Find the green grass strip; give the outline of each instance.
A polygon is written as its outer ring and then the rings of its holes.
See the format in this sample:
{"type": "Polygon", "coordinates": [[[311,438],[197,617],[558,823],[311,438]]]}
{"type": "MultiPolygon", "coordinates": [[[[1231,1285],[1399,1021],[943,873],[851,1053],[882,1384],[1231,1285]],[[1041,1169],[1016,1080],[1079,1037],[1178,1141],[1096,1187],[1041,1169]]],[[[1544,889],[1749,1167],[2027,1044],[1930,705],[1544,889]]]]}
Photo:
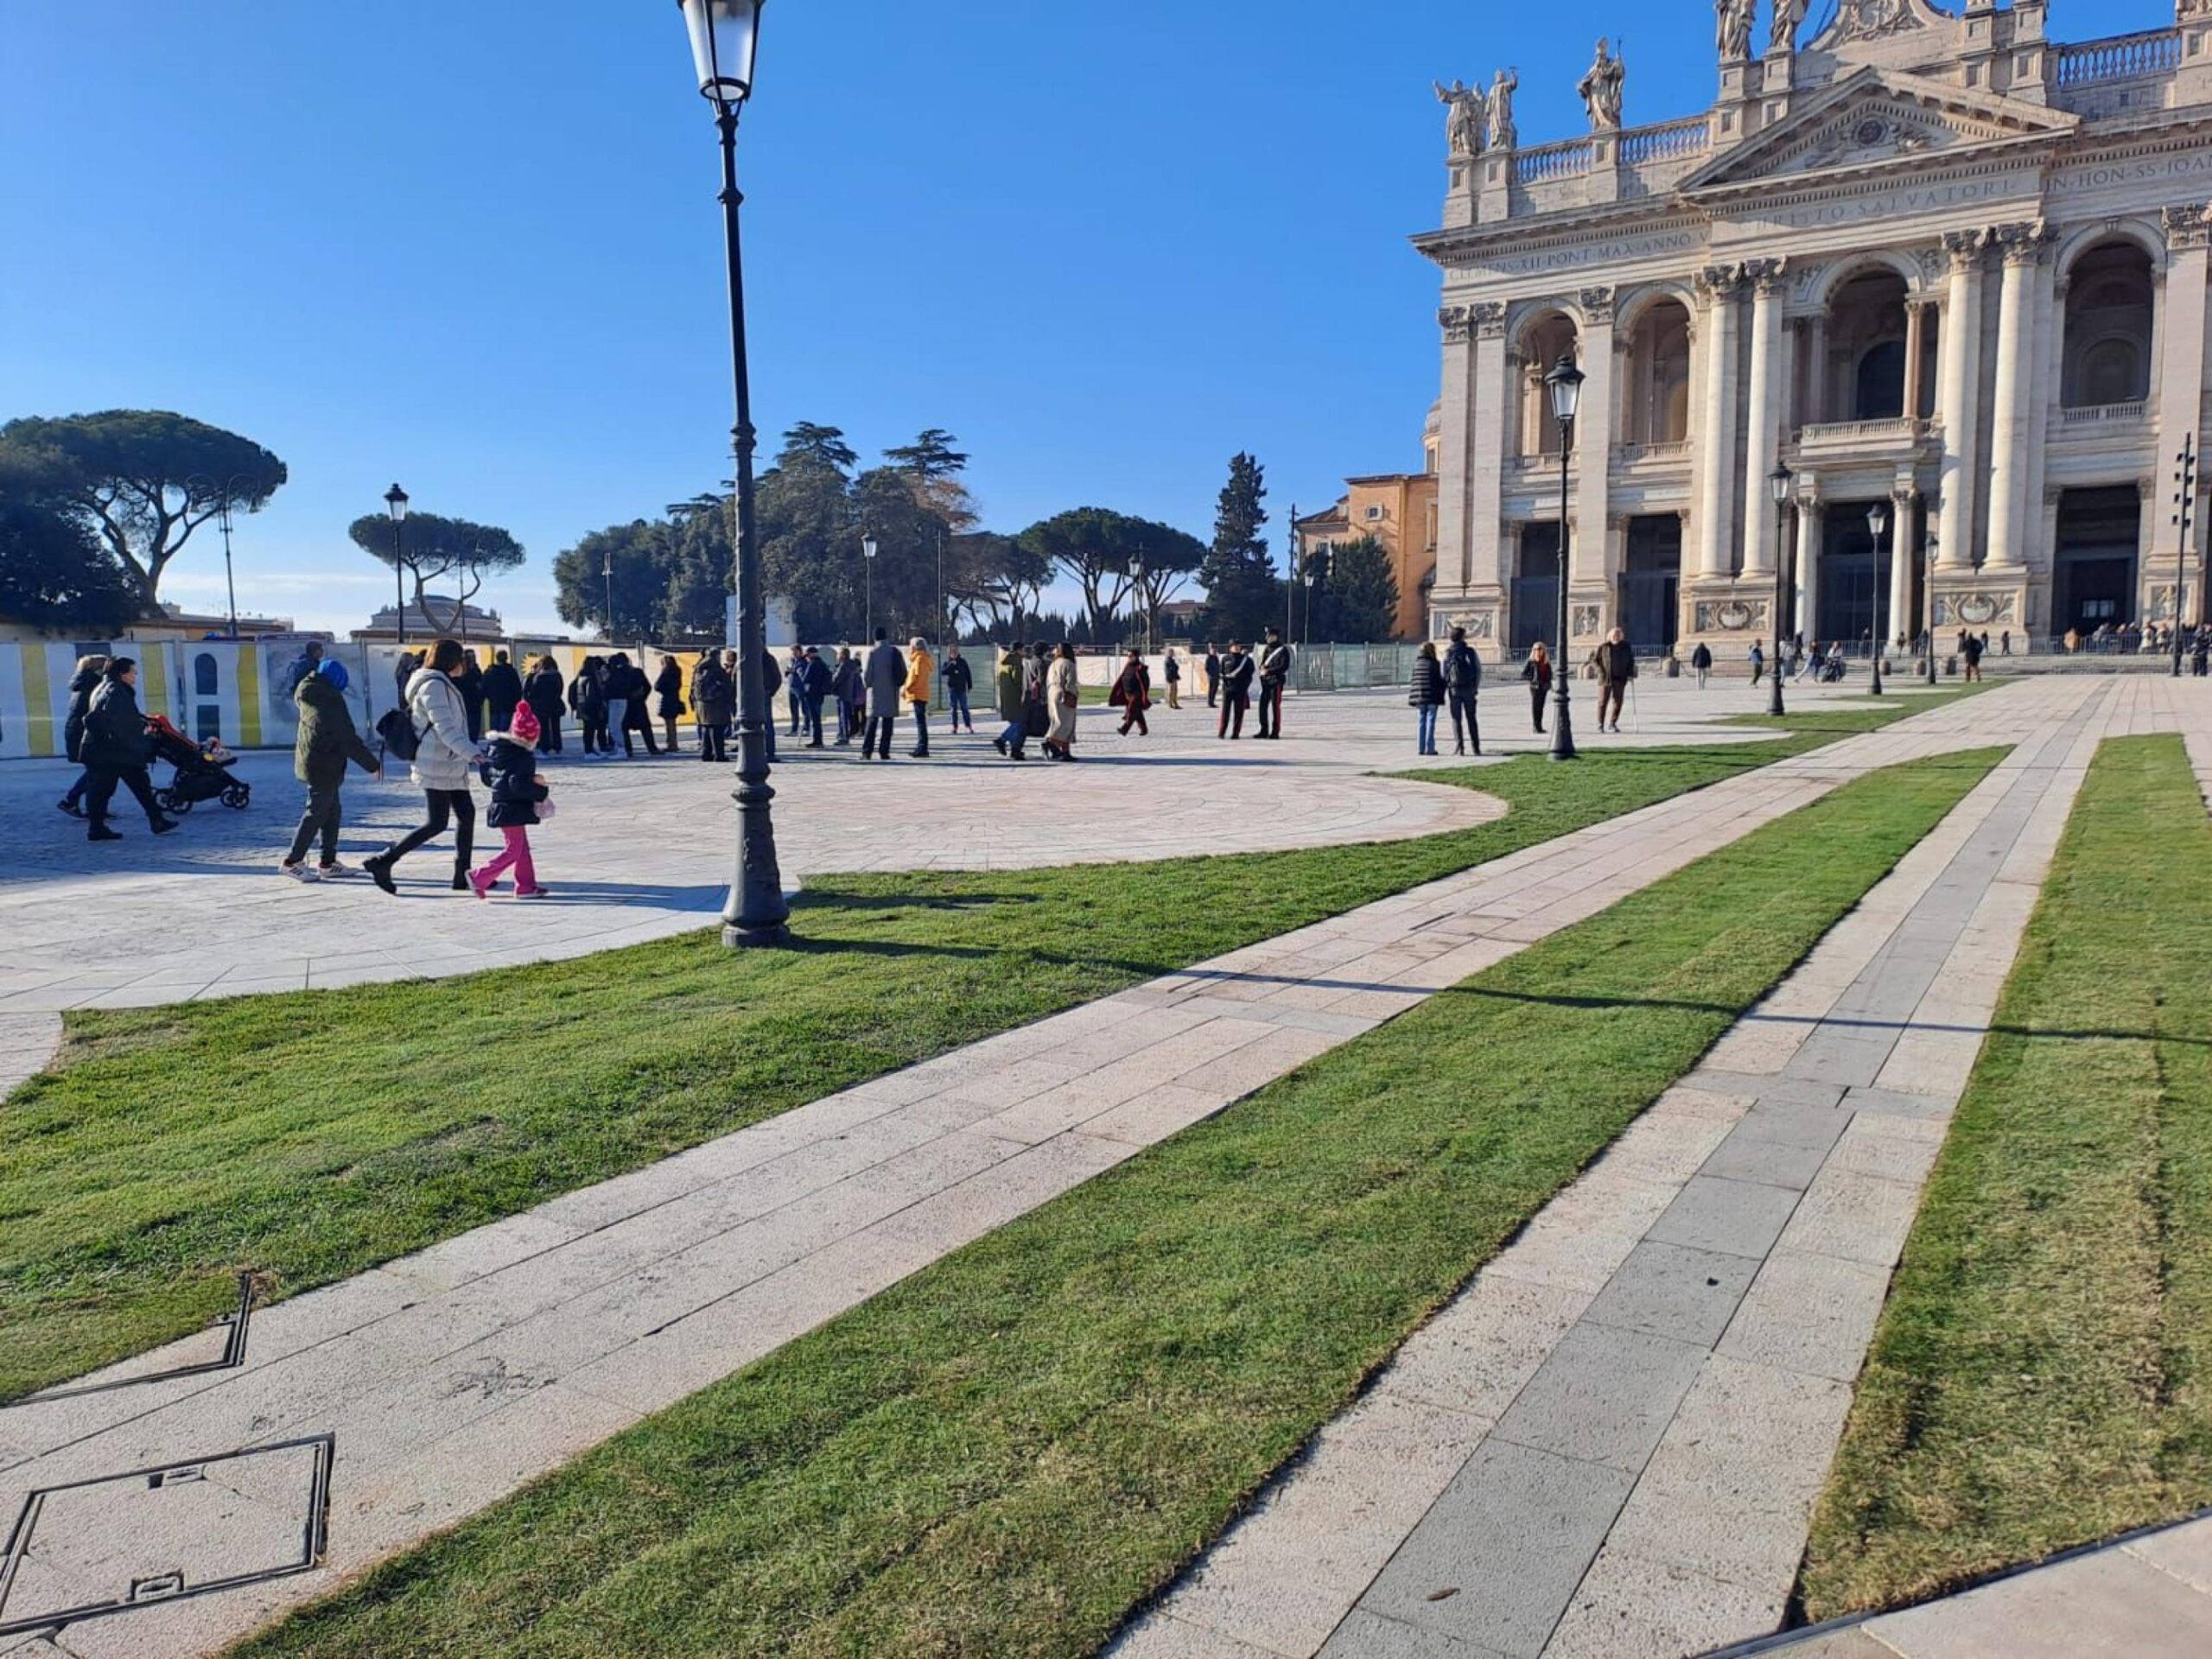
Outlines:
{"type": "Polygon", "coordinates": [[[1885,709],[1836,709],[1796,716],[1780,741],[1719,747],[1599,751],[1566,769],[1537,757],[1422,776],[1489,791],[1510,804],[1505,818],[1467,830],[1392,843],[1024,872],[826,877],[810,883],[794,917],[800,944],[787,952],[731,954],[709,930],[616,951],[467,976],[71,1015],[59,1070],[26,1084],[0,1110],[0,1401],[200,1329],[234,1298],[236,1271],[262,1269],[271,1300],[333,1281],[878,1075],[1651,803],[1711,785],[1929,706],[1897,701],[1885,709]]]}
{"type": "Polygon", "coordinates": [[[2178,736],[2108,741],[2094,762],[1908,1242],[1812,1535],[1802,1590],[1813,1618],[1936,1594],[1968,1578],[2212,1504],[2212,826],[2178,736]]]}
{"type": "Polygon", "coordinates": [[[1858,782],[1484,972],[997,1231],[621,1437],[244,1648],[250,1656],[461,1656],[1070,1655],[1088,1652],[1211,1538],[1421,1322],[1765,991],[1986,772],[1995,751],[1897,767],[1858,782]]]}

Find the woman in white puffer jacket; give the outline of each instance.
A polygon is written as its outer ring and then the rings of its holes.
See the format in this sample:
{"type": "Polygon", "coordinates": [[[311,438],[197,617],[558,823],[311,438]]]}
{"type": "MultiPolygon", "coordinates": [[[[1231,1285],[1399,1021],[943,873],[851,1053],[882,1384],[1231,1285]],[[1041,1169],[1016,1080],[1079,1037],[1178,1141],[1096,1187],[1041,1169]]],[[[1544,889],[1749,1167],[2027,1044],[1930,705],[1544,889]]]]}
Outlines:
{"type": "Polygon", "coordinates": [[[481,747],[469,735],[462,698],[449,676],[461,668],[465,649],[455,640],[442,638],[434,644],[423,665],[410,677],[405,696],[406,712],[416,734],[417,750],[410,769],[414,783],[424,791],[428,810],[425,822],[382,854],[364,861],[363,868],[382,891],[395,894],[391,868],[410,852],[445,832],[450,821],[456,836],[455,863],[450,885],[454,891],[467,891],[475,816],[468,779],[481,747]]]}

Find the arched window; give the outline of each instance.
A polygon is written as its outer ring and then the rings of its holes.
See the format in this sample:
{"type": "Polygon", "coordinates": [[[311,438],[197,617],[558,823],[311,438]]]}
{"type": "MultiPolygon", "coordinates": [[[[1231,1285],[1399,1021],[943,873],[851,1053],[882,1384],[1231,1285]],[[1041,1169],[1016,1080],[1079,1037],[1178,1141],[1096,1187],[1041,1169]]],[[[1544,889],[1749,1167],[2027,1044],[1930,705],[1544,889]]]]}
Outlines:
{"type": "Polygon", "coordinates": [[[219,682],[218,664],[213,653],[202,652],[195,656],[194,664],[194,694],[199,696],[210,697],[219,695],[219,682]]]}
{"type": "Polygon", "coordinates": [[[1688,310],[1679,302],[1669,298],[1653,303],[1637,321],[1630,341],[1624,438],[1630,442],[1649,444],[1680,442],[1687,439],[1690,362],[1688,310]]]}
{"type": "Polygon", "coordinates": [[[2084,403],[2093,405],[2133,402],[2145,395],[2145,385],[2140,345],[2133,338],[2117,337],[2097,341],[2083,353],[2079,372],[2079,383],[2084,403]]]}
{"type": "Polygon", "coordinates": [[[1556,312],[1530,327],[1522,337],[1521,454],[1526,456],[1548,456],[1559,454],[1560,433],[1557,422],[1553,418],[1545,378],[1562,358],[1578,354],[1578,334],[1572,318],[1556,312]]]}
{"type": "Polygon", "coordinates": [[[1905,348],[1901,340],[1889,340],[1875,344],[1859,357],[1854,383],[1854,419],[1863,421],[1893,418],[1903,414],[1905,371],[1905,348]]]}
{"type": "Polygon", "coordinates": [[[2067,270],[2061,395],[2063,404],[2071,408],[2133,403],[2146,397],[2155,295],[2151,256],[2133,241],[2115,240],[2100,244],[2082,254],[2067,270]]]}

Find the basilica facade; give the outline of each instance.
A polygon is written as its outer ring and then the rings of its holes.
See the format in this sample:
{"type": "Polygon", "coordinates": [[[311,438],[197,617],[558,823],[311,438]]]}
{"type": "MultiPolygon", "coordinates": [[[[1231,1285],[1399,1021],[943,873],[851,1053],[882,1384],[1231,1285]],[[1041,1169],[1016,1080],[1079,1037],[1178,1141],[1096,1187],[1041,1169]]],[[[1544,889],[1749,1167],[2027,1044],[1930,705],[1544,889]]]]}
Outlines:
{"type": "Polygon", "coordinates": [[[1443,353],[1432,632],[1463,625],[1495,659],[1554,637],[1563,573],[1577,655],[1618,623],[1643,653],[1703,641],[1726,662],[1776,630],[1859,645],[1967,626],[2042,651],[2071,631],[2200,615],[2201,533],[2175,525],[2177,456],[2203,440],[2212,168],[2212,0],[2183,0],[2171,27],[2069,45],[2047,39],[2044,0],[1972,1],[1955,17],[1917,0],[1847,0],[1803,42],[1797,0],[1776,0],[1756,46],[1751,0],[1719,0],[1717,101],[1703,114],[1647,126],[1621,124],[1635,70],[1601,46],[1581,91],[1591,130],[1563,142],[1522,145],[1511,113],[1516,81],[1441,87],[1450,178],[1442,226],[1414,242],[1441,269],[1443,353]],[[1564,359],[1585,377],[1565,453],[1544,378],[1564,359]]]}

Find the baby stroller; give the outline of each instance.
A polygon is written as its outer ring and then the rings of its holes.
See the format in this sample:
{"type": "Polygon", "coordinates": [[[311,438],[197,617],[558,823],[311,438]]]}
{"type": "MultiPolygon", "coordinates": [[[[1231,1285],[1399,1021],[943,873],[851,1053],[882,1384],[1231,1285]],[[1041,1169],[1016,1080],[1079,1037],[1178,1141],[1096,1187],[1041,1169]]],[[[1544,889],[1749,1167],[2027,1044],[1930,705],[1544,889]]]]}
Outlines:
{"type": "Polygon", "coordinates": [[[250,803],[251,785],[236,778],[230,769],[235,757],[215,738],[203,744],[193,741],[163,715],[148,716],[145,725],[155,759],[168,761],[175,770],[169,785],[155,790],[155,803],[165,814],[183,815],[196,803],[219,798],[224,806],[243,810],[250,803]]]}

